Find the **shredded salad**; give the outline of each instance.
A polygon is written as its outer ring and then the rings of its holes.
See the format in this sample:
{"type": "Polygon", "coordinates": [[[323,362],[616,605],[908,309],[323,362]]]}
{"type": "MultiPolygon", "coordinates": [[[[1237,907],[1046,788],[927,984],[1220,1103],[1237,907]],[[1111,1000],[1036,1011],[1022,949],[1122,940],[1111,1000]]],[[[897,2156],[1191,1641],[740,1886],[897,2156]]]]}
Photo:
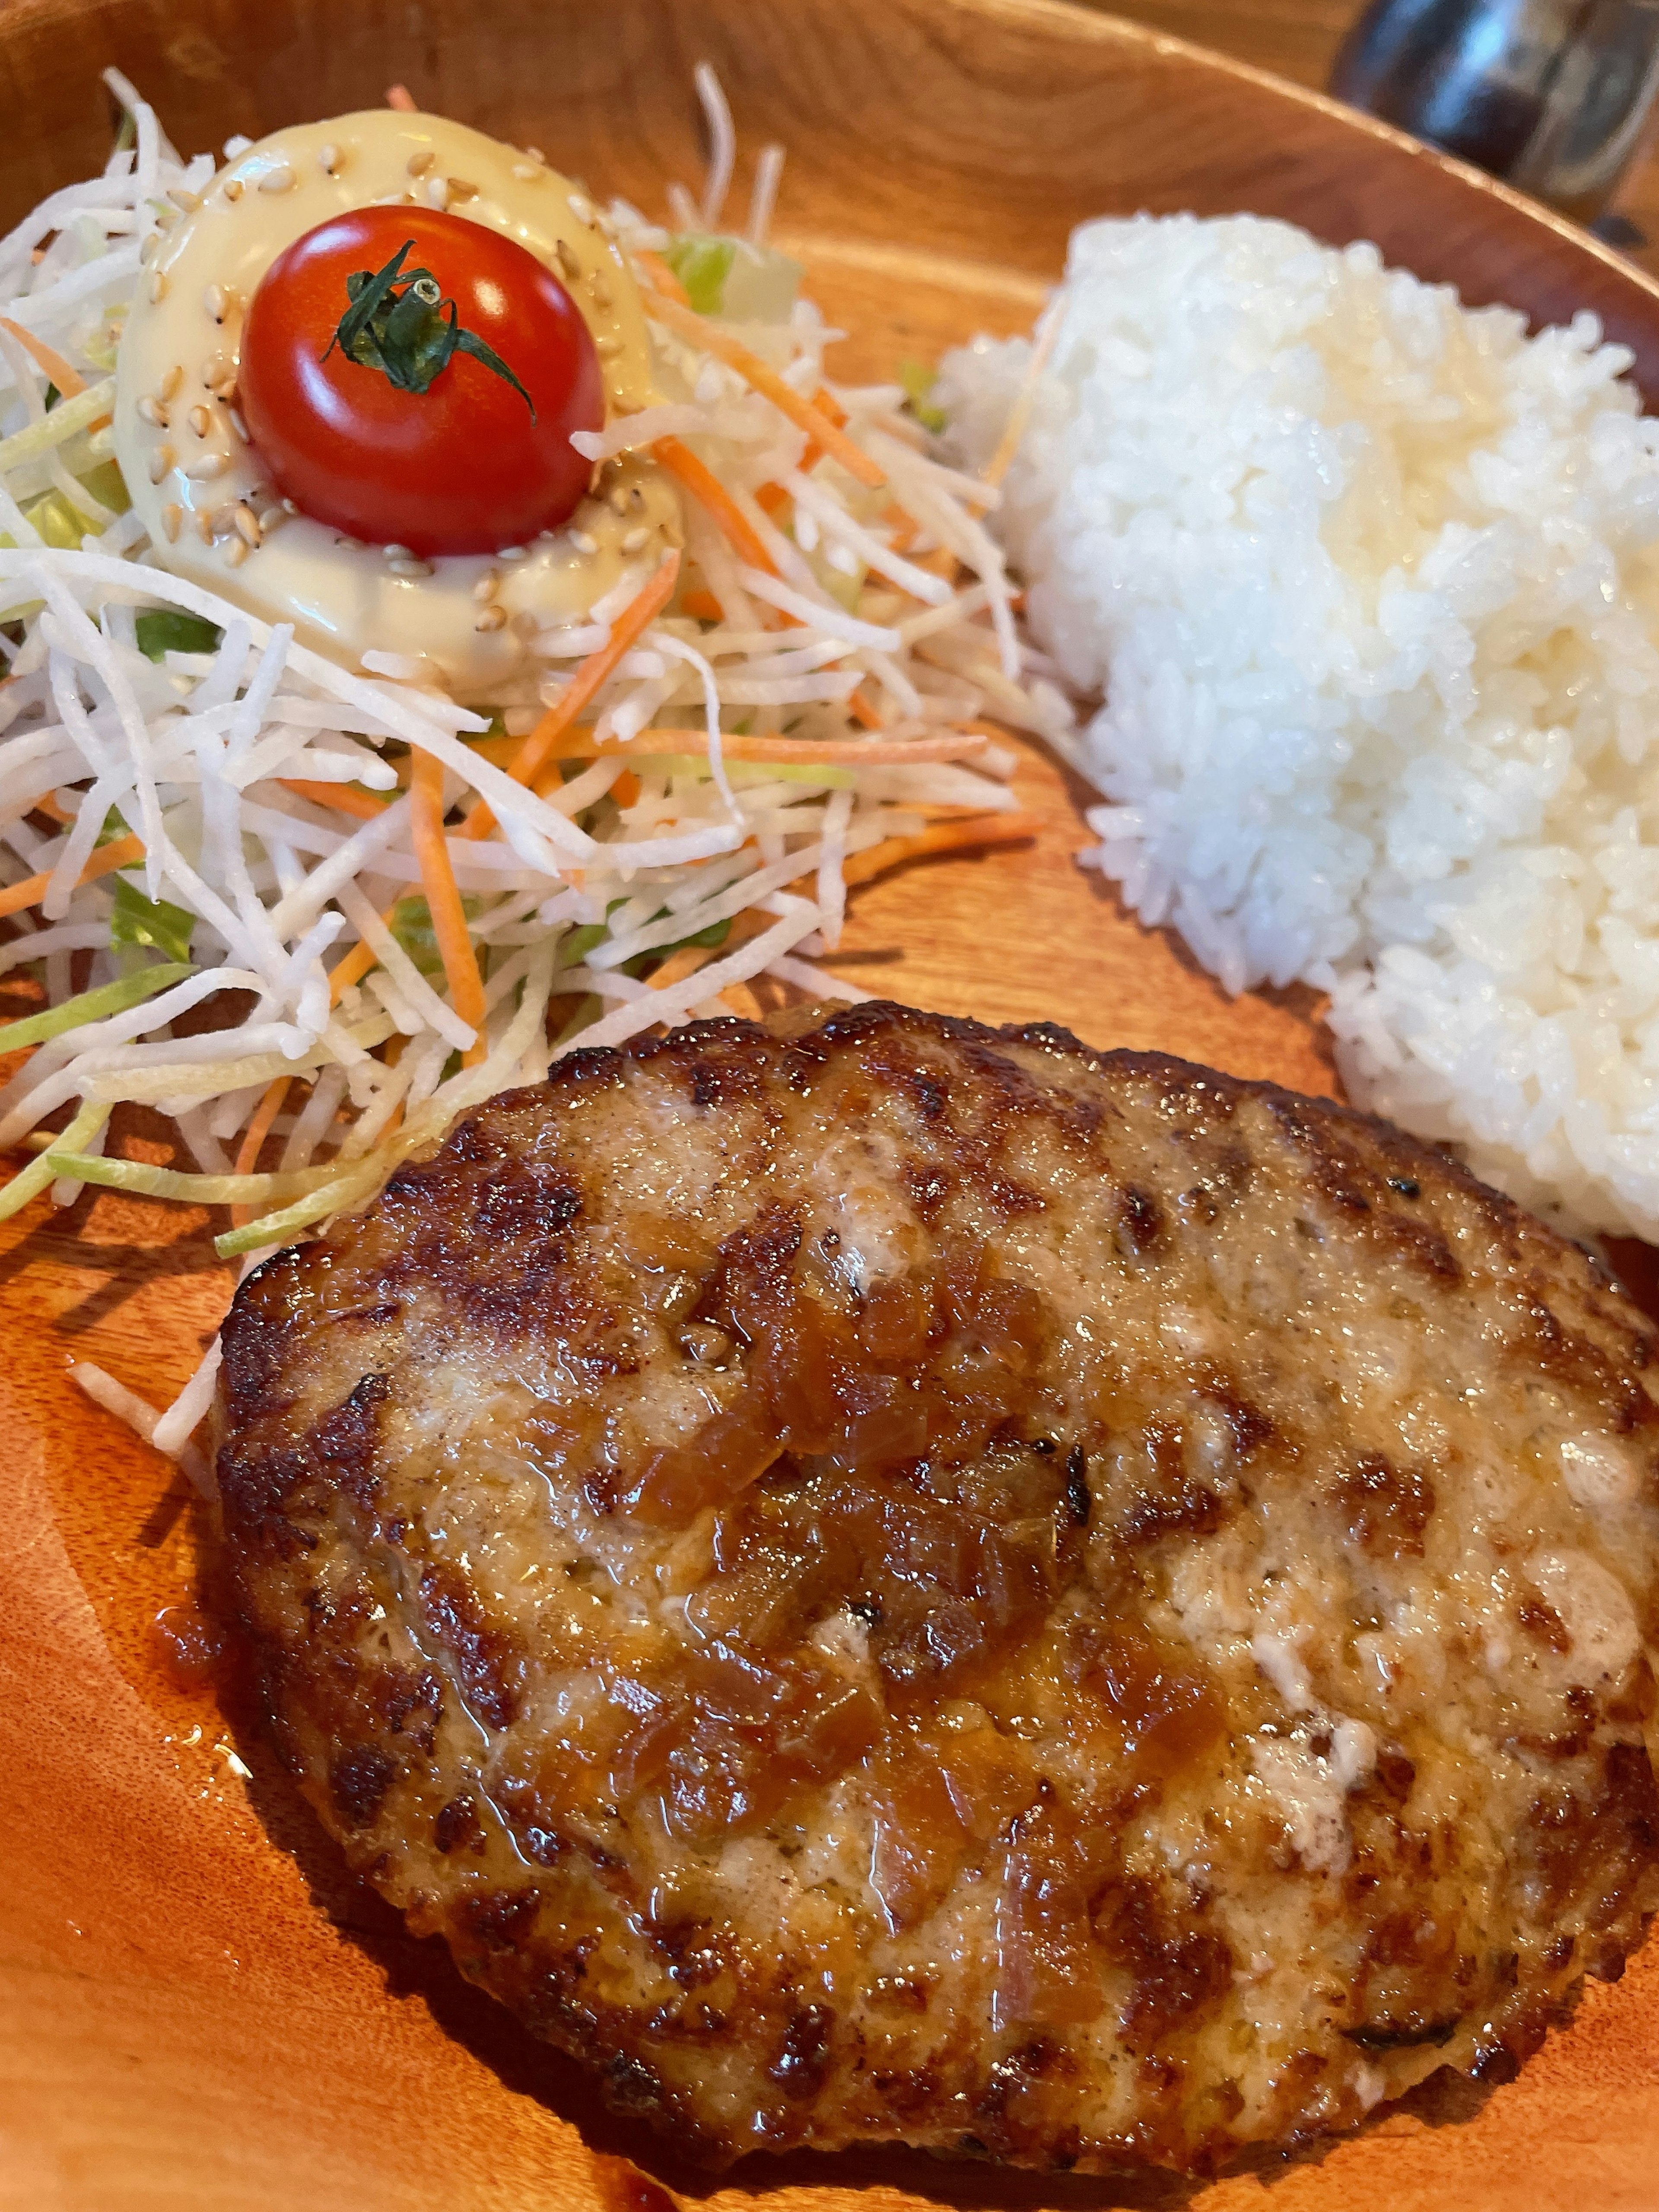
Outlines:
{"type": "MultiPolygon", "coordinates": [[[[1048,730],[1066,710],[1051,686],[1024,680],[1001,557],[981,523],[996,490],[939,464],[902,387],[838,385],[823,366],[832,332],[765,238],[781,156],[763,157],[746,236],[720,232],[732,129],[717,84],[698,74],[714,149],[702,199],[677,189],[674,231],[618,202],[599,216],[641,279],[665,386],[688,396],[614,419],[585,441],[600,497],[616,458],[648,453],[679,486],[683,543],[635,568],[580,621],[544,630],[501,697],[456,701],[420,659],[369,651],[353,672],[158,564],[113,463],[109,420],[123,321],[155,240],[210,183],[214,160],[177,156],[148,104],[112,72],[126,125],[102,175],[51,195],[0,246],[0,968],[39,979],[42,1009],[0,1028],[0,1050],[25,1053],[0,1091],[0,1150],[27,1158],[0,1193],[0,1216],[46,1190],[67,1205],[88,1182],[232,1209],[219,1254],[254,1256],[370,1195],[398,1161],[497,1090],[541,1079],[557,1054],[727,1009],[720,993],[763,974],[824,996],[863,996],[815,963],[838,944],[849,886],[907,857],[1028,834],[1006,784],[1014,757],[987,721],[1048,730]],[[171,1117],[179,1164],[167,1168],[105,1151],[112,1109],[132,1100],[171,1117]],[[738,322],[720,312],[746,285],[750,311],[738,322]]],[[[176,1452],[205,1405],[210,1363],[156,1431],[176,1452]]]]}

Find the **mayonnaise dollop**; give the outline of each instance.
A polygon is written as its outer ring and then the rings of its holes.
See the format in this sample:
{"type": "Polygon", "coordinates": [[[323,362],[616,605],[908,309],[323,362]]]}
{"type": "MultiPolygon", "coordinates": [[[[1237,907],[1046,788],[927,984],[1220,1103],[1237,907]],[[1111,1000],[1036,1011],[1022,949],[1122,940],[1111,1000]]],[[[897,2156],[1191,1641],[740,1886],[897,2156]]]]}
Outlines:
{"type": "Polygon", "coordinates": [[[537,629],[577,622],[632,573],[653,567],[679,526],[677,495],[648,462],[623,465],[604,499],[588,499],[563,530],[495,555],[403,559],[395,549],[363,546],[285,504],[249,443],[234,399],[246,309],[267,268],[290,243],[336,214],[374,204],[435,205],[514,237],[566,283],[596,339],[611,414],[642,408],[653,398],[651,345],[635,283],[582,192],[538,158],[444,118],[377,109],[286,129],[256,143],[228,163],[166,235],[141,281],[119,350],[115,420],[116,455],[161,562],[270,622],[292,622],[301,640],[354,668],[368,651],[422,656],[459,696],[486,699],[520,668],[537,629]]]}

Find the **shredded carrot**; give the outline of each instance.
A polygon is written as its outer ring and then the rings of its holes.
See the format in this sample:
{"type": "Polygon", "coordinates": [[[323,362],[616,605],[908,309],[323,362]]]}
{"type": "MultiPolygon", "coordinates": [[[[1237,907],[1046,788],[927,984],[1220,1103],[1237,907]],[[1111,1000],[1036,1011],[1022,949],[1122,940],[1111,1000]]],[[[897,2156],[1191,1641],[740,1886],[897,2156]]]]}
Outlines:
{"type": "Polygon", "coordinates": [[[805,398],[731,333],[661,293],[649,305],[650,314],[689,343],[723,361],[858,481],[874,489],[887,482],[880,468],[814,400],[805,398]]]}
{"type": "Polygon", "coordinates": [[[774,521],[790,505],[790,495],[782,487],[774,483],[768,483],[759,487],[754,494],[756,502],[774,521]]]}
{"type": "Polygon", "coordinates": [[[69,399],[78,396],[88,388],[85,380],[65,359],[32,332],[9,318],[0,317],[0,326],[20,343],[49,377],[62,397],[69,399]]]}
{"type": "Polygon", "coordinates": [[[635,263],[657,292],[664,297],[688,308],[690,305],[690,296],[682,282],[668,264],[659,256],[647,250],[635,249],[633,255],[635,263]]]}
{"type": "Polygon", "coordinates": [[[1042,381],[1061,327],[1061,317],[1053,310],[1030,354],[1018,389],[996,448],[980,472],[982,483],[994,489],[1000,487],[1021,445],[1029,427],[1042,381]]]}
{"type": "MultiPolygon", "coordinates": [[[[837,430],[843,428],[849,419],[847,410],[843,409],[825,387],[820,386],[814,398],[813,404],[837,430]]],[[[823,457],[824,448],[816,437],[811,437],[805,447],[797,465],[800,473],[809,475],[823,457]]]]}
{"type": "MultiPolygon", "coordinates": [[[[521,744],[507,773],[518,783],[530,786],[550,758],[561,738],[572,727],[580,711],[593,699],[623,657],[672,598],[679,572],[680,555],[671,550],[647,586],[614,621],[609,642],[582,663],[558,701],[549,708],[521,744]]],[[[480,801],[458,832],[466,838],[483,837],[495,826],[495,817],[486,803],[480,801]]]]}
{"type": "Polygon", "coordinates": [[[506,769],[516,756],[521,738],[504,734],[470,738],[466,741],[470,750],[495,766],[506,769]]]}
{"type": "Polygon", "coordinates": [[[307,799],[367,821],[377,818],[390,801],[352,785],[284,777],[276,779],[284,788],[307,799]]]}
{"type": "Polygon", "coordinates": [[[753,527],[711,469],[677,438],[665,437],[655,441],[651,452],[709,513],[742,560],[771,575],[777,575],[776,565],[753,527]]]}
{"type": "Polygon", "coordinates": [[[888,869],[906,861],[977,847],[1023,842],[1038,836],[1042,826],[1039,818],[1031,815],[995,814],[965,820],[937,823],[913,836],[890,838],[846,860],[842,877],[849,887],[867,882],[888,869]]]}
{"type": "Polygon", "coordinates": [[[712,592],[699,588],[683,593],[681,603],[683,611],[696,619],[719,623],[724,619],[724,611],[712,592]]]}
{"type": "MultiPolygon", "coordinates": [[[[254,1173],[263,1145],[288,1093],[292,1078],[283,1077],[276,1079],[269,1086],[258,1103],[245,1133],[234,1164],[234,1172],[239,1175],[254,1173]]],[[[255,1203],[232,1206],[232,1224],[239,1228],[257,1217],[261,1209],[255,1203]]]]}
{"type": "MultiPolygon", "coordinates": [[[[714,957],[714,948],[686,945],[673,951],[651,974],[649,980],[653,989],[668,988],[696,972],[714,957]]],[[[732,927],[719,950],[722,953],[734,949],[757,933],[753,916],[745,912],[734,918],[732,927]]],[[[770,926],[774,917],[765,916],[765,926],[770,926]]]]}
{"type": "Polygon", "coordinates": [[[417,104],[404,85],[398,83],[387,88],[384,96],[385,104],[389,109],[404,112],[418,112],[417,104]]]}
{"type": "Polygon", "coordinates": [[[855,719],[866,729],[876,732],[884,726],[878,713],[872,704],[866,699],[860,688],[852,694],[848,702],[850,709],[855,719]]]}
{"type": "Polygon", "coordinates": [[[611,787],[610,795],[619,807],[625,808],[634,805],[639,799],[641,788],[639,778],[632,770],[626,770],[611,787]]]}
{"type": "Polygon", "coordinates": [[[442,765],[432,756],[422,751],[414,755],[410,800],[411,836],[434,933],[456,1014],[479,1033],[464,1056],[464,1065],[477,1066],[486,1055],[484,992],[468,924],[445,840],[442,765]]]}
{"type": "Polygon", "coordinates": [[[939,576],[947,582],[954,582],[961,564],[957,555],[946,547],[939,547],[931,553],[911,556],[913,564],[939,576]]]}
{"type": "MultiPolygon", "coordinates": [[[[143,858],[146,851],[141,838],[131,834],[95,852],[89,858],[78,879],[78,888],[143,858]]],[[[51,879],[51,871],[43,872],[0,891],[0,918],[35,905],[44,896],[51,879]]]]}
{"type": "MultiPolygon", "coordinates": [[[[329,973],[331,1006],[337,1006],[346,991],[360,981],[378,963],[378,955],[366,940],[360,940],[329,973]]],[[[386,910],[381,918],[389,924],[396,906],[386,910]]]]}
{"type": "Polygon", "coordinates": [[[281,1076],[271,1082],[260,1101],[246,1128],[234,1162],[234,1172],[241,1175],[255,1172],[260,1151],[286,1096],[293,1079],[281,1076]]]}
{"type": "MultiPolygon", "coordinates": [[[[988,739],[975,730],[915,739],[838,738],[811,739],[775,735],[724,733],[720,749],[726,760],[821,764],[887,765],[907,763],[929,763],[970,758],[986,750],[988,739]]],[[[586,760],[611,757],[678,755],[705,757],[709,748],[706,726],[649,726],[630,738],[595,739],[591,730],[568,732],[551,756],[553,760],[586,760]]]]}

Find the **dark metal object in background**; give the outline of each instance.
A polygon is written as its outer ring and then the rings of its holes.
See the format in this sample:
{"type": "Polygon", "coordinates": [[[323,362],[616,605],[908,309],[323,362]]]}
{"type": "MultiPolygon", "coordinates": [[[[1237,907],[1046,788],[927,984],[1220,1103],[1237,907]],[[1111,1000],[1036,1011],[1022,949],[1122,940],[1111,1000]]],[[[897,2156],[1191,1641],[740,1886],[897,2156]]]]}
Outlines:
{"type": "Polygon", "coordinates": [[[1601,212],[1632,152],[1659,82],[1659,6],[1655,0],[1374,0],[1345,40],[1334,68],[1330,88],[1335,95],[1478,165],[1587,222],[1601,212]]]}

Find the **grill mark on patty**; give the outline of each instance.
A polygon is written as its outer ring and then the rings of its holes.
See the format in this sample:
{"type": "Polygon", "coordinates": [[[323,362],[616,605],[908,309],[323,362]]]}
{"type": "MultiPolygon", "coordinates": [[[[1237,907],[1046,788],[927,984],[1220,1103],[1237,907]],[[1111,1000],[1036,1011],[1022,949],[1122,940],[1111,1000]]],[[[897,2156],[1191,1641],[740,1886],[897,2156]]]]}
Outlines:
{"type": "Polygon", "coordinates": [[[1345,1520],[1349,1535],[1369,1556],[1396,1559],[1423,1557],[1425,1531],[1437,1504],[1434,1486],[1419,1468],[1409,1466],[1398,1468],[1382,1453],[1365,1453],[1329,1486],[1329,1494],[1345,1520]]]}
{"type": "Polygon", "coordinates": [[[373,1823],[397,1771],[397,1761],[377,1743],[363,1742],[336,1754],[330,1765],[328,1781],[331,1800],[342,1822],[349,1829],[362,1829],[373,1823]]]}
{"type": "Polygon", "coordinates": [[[426,1565],[419,1579],[419,1602],[422,1626],[428,1636],[452,1656],[459,1686],[467,1704],[491,1729],[507,1729],[518,1717],[520,1702],[516,1683],[508,1678],[522,1671],[522,1658],[514,1638],[493,1626],[464,1571],[454,1563],[441,1560],[426,1565]]]}
{"type": "Polygon", "coordinates": [[[368,1504],[377,1486],[371,1470],[379,1440],[380,1411],[391,1392],[386,1376],[373,1372],[361,1377],[343,1402],[313,1425],[307,1433],[302,1449],[307,1457],[321,1463],[327,1474],[362,1504],[368,1504]]]}

